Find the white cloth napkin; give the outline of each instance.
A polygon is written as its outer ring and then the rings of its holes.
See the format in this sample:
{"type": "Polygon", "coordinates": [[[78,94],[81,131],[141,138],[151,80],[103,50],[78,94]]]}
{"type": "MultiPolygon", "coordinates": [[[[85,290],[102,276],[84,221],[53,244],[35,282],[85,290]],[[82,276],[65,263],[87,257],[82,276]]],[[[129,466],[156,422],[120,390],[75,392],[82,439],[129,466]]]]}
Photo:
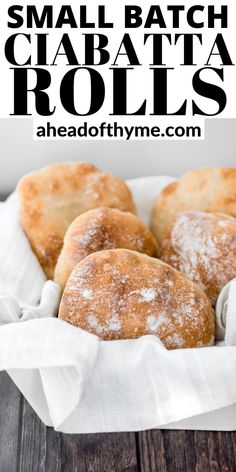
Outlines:
{"type": "Polygon", "coordinates": [[[223,288],[218,298],[216,308],[216,317],[217,321],[216,330],[216,337],[217,341],[221,342],[221,345],[232,346],[236,346],[236,279],[234,279],[223,288]]]}
{"type": "MultiPolygon", "coordinates": [[[[59,288],[52,282],[47,282],[19,224],[17,195],[13,195],[8,201],[0,206],[0,324],[0,370],[7,370],[38,414],[45,423],[63,432],[76,433],[141,430],[157,427],[232,405],[236,402],[236,321],[235,280],[221,292],[217,306],[217,327],[218,339],[221,343],[224,338],[227,346],[198,349],[168,351],[155,336],[147,336],[131,341],[101,342],[98,338],[54,317],[57,311],[59,299],[59,288]],[[12,256],[4,257],[11,252],[12,256]]],[[[148,221],[153,200],[162,188],[173,179],[158,177],[130,182],[140,214],[148,221]]]]}
{"type": "Polygon", "coordinates": [[[15,298],[8,294],[9,293],[0,292],[0,325],[20,321],[24,321],[48,317],[57,316],[61,295],[61,291],[59,286],[54,282],[49,280],[44,284],[41,296],[40,303],[37,305],[20,305],[15,298]]]}

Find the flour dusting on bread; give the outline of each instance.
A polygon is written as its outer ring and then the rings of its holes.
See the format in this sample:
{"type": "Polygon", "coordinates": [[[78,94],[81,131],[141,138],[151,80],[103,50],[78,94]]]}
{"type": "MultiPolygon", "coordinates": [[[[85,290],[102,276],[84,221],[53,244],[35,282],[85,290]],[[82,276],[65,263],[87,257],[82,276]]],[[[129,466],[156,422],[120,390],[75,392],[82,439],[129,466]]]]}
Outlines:
{"type": "Polygon", "coordinates": [[[157,256],[158,249],[157,244],[152,234],[142,221],[134,215],[128,212],[124,212],[117,209],[102,207],[84,213],[75,219],[69,227],[64,238],[64,244],[56,265],[54,278],[63,290],[72,271],[76,264],[87,256],[94,252],[111,249],[124,248],[141,252],[151,256],[157,256]]]}
{"type": "Polygon", "coordinates": [[[91,209],[105,206],[135,213],[135,207],[130,191],[125,183],[120,179],[102,171],[88,163],[60,163],[54,164],[25,176],[20,182],[18,186],[20,205],[20,217],[22,226],[37,257],[44,271],[48,278],[53,278],[55,266],[62,247],[65,234],[72,221],[79,215],[91,209]]]}
{"type": "Polygon", "coordinates": [[[161,243],[166,236],[170,227],[174,220],[177,213],[188,211],[194,211],[219,212],[236,217],[236,167],[232,168],[204,168],[194,169],[188,172],[175,182],[173,182],[166,187],[162,191],[155,201],[152,214],[152,230],[158,242],[161,243]]]}
{"type": "Polygon", "coordinates": [[[191,280],[199,284],[202,289],[205,290],[214,305],[217,297],[224,285],[236,276],[236,219],[226,215],[211,213],[192,211],[177,214],[167,237],[162,244],[161,258],[168,263],[185,274],[191,280]]]}
{"type": "Polygon", "coordinates": [[[200,343],[204,346],[211,345],[215,330],[214,319],[214,313],[206,296],[200,288],[174,269],[160,261],[140,253],[124,249],[117,249],[93,253],[78,263],[69,278],[62,299],[59,312],[59,317],[73,324],[91,332],[106,340],[121,339],[131,339],[147,334],[153,334],[159,337],[168,348],[193,347],[200,343]]]}

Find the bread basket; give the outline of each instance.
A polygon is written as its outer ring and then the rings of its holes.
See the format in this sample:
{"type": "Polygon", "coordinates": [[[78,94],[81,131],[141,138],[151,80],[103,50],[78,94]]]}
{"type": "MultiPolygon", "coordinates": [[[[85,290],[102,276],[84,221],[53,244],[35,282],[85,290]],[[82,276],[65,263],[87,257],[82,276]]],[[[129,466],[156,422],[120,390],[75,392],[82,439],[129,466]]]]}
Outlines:
{"type": "MultiPolygon", "coordinates": [[[[58,300],[58,294],[54,286],[47,282],[45,287],[45,278],[20,226],[18,215],[18,199],[15,192],[0,207],[0,304],[1,317],[0,336],[0,369],[7,372],[44,423],[64,433],[85,433],[123,431],[138,431],[153,428],[178,429],[236,430],[236,343],[208,348],[167,351],[155,336],[145,336],[136,340],[120,341],[100,341],[97,337],[59,320],[54,316],[58,300]],[[17,316],[24,311],[25,321],[19,322],[17,316]],[[52,316],[44,318],[45,305],[52,316]],[[39,307],[34,309],[40,299],[39,307]]],[[[161,176],[126,181],[133,192],[139,215],[147,225],[150,220],[150,211],[157,194],[174,178],[161,176]]],[[[231,290],[230,310],[236,314],[236,303],[233,290],[231,290]]],[[[222,307],[229,306],[228,290],[222,307]]],[[[232,323],[230,329],[235,329],[232,323]]]]}

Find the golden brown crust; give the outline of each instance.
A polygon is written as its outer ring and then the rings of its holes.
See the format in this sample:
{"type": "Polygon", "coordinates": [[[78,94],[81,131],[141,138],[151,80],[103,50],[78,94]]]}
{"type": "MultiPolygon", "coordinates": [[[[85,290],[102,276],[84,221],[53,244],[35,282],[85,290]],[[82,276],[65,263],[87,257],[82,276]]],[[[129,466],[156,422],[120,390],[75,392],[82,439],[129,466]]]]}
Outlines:
{"type": "Polygon", "coordinates": [[[79,262],[73,271],[68,281],[60,303],[59,314],[60,318],[93,333],[106,340],[127,339],[135,338],[148,334],[158,335],[168,349],[209,346],[213,344],[215,329],[214,312],[207,297],[201,289],[182,274],[159,260],[140,253],[123,249],[96,252],[79,262]]]}
{"type": "Polygon", "coordinates": [[[78,262],[90,254],[102,250],[124,248],[144,253],[150,256],[157,257],[157,244],[152,234],[143,222],[133,214],[116,209],[105,207],[100,208],[88,211],[79,216],[72,222],[67,231],[64,240],[64,244],[56,266],[54,280],[64,289],[67,281],[73,269],[78,262]]]}
{"type": "Polygon", "coordinates": [[[103,205],[120,209],[125,211],[136,212],[130,191],[123,181],[107,173],[101,171],[91,164],[85,163],[60,163],[54,164],[25,176],[20,182],[18,188],[20,200],[20,217],[23,228],[31,244],[33,250],[37,256],[48,278],[53,278],[54,270],[58,256],[61,250],[64,236],[69,225],[78,215],[89,210],[103,205]]]}
{"type": "Polygon", "coordinates": [[[176,213],[191,210],[195,210],[211,212],[221,212],[236,217],[236,168],[204,168],[193,170],[184,175],[179,181],[172,183],[163,190],[154,205],[152,217],[152,230],[158,242],[163,240],[176,214],[176,213]]]}
{"type": "Polygon", "coordinates": [[[201,286],[208,296],[214,306],[217,298],[224,285],[225,285],[236,276],[236,219],[224,214],[192,211],[177,214],[167,236],[163,241],[161,251],[161,259],[182,272],[189,278],[201,286]]]}

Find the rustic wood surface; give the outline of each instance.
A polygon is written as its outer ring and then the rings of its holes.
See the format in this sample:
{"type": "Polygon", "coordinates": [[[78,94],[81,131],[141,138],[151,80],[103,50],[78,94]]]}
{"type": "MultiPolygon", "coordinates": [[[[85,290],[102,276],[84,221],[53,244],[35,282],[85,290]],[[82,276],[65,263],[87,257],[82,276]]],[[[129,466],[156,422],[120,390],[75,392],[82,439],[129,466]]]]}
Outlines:
{"type": "Polygon", "coordinates": [[[0,472],[124,472],[185,472],[203,472],[236,471],[236,433],[224,433],[181,431],[160,431],[156,430],[139,433],[98,434],[84,435],[68,435],[57,433],[51,428],[45,427],[22,396],[7,374],[2,372],[0,376],[0,472]]]}

